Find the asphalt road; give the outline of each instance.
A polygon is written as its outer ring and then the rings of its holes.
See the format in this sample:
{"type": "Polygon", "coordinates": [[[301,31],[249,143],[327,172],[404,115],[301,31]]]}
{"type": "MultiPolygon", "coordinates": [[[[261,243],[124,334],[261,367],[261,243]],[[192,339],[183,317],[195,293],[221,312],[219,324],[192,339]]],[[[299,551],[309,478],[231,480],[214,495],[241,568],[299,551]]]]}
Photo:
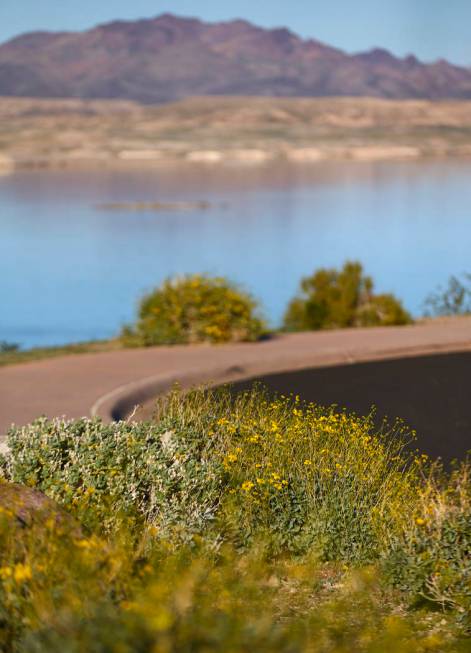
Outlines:
{"type": "MultiPolygon", "coordinates": [[[[362,415],[368,414],[372,406],[376,406],[378,423],[386,416],[390,421],[399,416],[409,426],[417,431],[417,439],[414,445],[433,457],[440,457],[447,463],[456,458],[461,460],[471,448],[471,352],[466,352],[380,361],[313,369],[261,376],[257,379],[272,393],[299,394],[303,399],[323,405],[335,404],[362,415]]],[[[232,386],[236,392],[253,386],[253,381],[242,381],[232,386]]]]}
{"type": "Polygon", "coordinates": [[[428,451],[448,456],[460,455],[466,446],[462,441],[466,426],[459,426],[466,417],[467,388],[469,384],[469,356],[458,359],[468,361],[468,365],[457,362],[447,370],[427,371],[423,366],[399,361],[373,365],[372,371],[359,376],[357,370],[370,370],[368,366],[356,366],[360,363],[448,352],[471,352],[471,318],[434,321],[410,326],[343,330],[279,335],[263,342],[207,346],[201,345],[147,348],[76,355],[0,367],[0,439],[12,424],[23,425],[42,415],[74,418],[95,414],[106,420],[128,417],[136,405],[144,406],[135,419],[149,416],[155,396],[165,392],[177,381],[184,387],[206,383],[214,385],[282,373],[287,385],[283,389],[304,394],[323,403],[340,403],[363,412],[373,403],[390,415],[400,415],[417,427],[423,438],[425,430],[418,421],[418,414],[430,413],[428,423],[436,435],[427,435],[428,451]],[[290,376],[285,373],[318,367],[316,372],[299,372],[290,376]],[[434,425],[440,412],[444,420],[434,425]],[[438,411],[437,404],[449,407],[438,411]],[[444,444],[439,449],[440,437],[444,444]],[[325,369],[335,365],[342,367],[325,369]]]}

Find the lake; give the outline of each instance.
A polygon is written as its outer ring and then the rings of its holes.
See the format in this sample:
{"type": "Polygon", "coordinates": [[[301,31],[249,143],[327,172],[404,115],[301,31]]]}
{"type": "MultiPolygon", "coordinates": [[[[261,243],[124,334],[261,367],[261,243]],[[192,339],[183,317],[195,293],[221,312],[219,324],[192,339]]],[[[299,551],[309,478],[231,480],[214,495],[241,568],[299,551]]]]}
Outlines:
{"type": "Polygon", "coordinates": [[[146,169],[59,170],[22,171],[0,177],[0,340],[18,343],[25,348],[105,338],[115,335],[123,324],[133,320],[139,298],[169,275],[199,272],[226,275],[253,293],[263,304],[265,314],[276,327],[301,278],[320,266],[339,266],[347,259],[360,260],[375,281],[377,291],[396,293],[414,315],[421,315],[425,297],[451,275],[471,270],[471,162],[438,161],[397,163],[321,163],[310,165],[231,166],[162,165],[146,169]],[[105,211],[98,204],[130,202],[210,202],[210,209],[146,211],[105,211]]]}

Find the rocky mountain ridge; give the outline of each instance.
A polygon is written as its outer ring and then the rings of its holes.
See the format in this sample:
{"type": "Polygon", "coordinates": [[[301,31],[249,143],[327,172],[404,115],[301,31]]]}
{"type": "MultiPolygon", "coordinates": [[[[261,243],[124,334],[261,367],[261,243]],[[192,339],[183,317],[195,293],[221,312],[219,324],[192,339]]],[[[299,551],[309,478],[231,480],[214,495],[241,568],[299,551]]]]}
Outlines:
{"type": "Polygon", "coordinates": [[[352,56],[313,39],[303,40],[288,29],[263,29],[243,20],[220,23],[206,23],[195,18],[186,18],[165,14],[156,18],[134,21],[115,21],[84,32],[41,32],[24,34],[0,46],[0,96],[96,99],[126,99],[150,104],[168,102],[191,96],[264,96],[287,97],[365,96],[389,98],[460,99],[471,98],[471,70],[442,61],[426,64],[412,56],[398,58],[382,48],[352,56]]]}

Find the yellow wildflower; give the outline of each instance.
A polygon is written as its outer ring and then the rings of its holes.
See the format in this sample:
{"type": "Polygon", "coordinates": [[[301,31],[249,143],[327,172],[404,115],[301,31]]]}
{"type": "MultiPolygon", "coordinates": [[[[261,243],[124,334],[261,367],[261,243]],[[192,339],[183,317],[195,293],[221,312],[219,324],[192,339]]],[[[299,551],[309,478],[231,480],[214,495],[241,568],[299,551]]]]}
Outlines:
{"type": "Polygon", "coordinates": [[[80,548],[84,549],[88,549],[92,548],[93,544],[90,539],[81,539],[75,541],[75,545],[80,548]]]}
{"type": "Polygon", "coordinates": [[[1,567],[0,570],[0,579],[4,579],[8,578],[12,576],[12,569],[9,567],[1,567]]]}
{"type": "Polygon", "coordinates": [[[21,583],[32,579],[32,573],[31,566],[28,564],[17,563],[13,571],[13,577],[16,583],[21,583]]]}

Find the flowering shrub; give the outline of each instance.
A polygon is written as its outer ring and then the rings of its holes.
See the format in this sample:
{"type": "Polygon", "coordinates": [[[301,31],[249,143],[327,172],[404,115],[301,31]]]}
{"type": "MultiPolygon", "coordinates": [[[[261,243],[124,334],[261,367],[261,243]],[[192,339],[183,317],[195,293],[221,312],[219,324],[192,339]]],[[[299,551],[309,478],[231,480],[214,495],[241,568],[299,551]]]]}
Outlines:
{"type": "Polygon", "coordinates": [[[173,279],[167,279],[160,288],[143,298],[140,305],[138,322],[135,328],[125,328],[122,335],[126,344],[143,345],[176,344],[197,343],[201,342],[218,343],[236,341],[255,341],[265,332],[265,326],[261,318],[256,315],[257,304],[251,297],[223,278],[213,278],[197,275],[173,279]]]}
{"type": "Polygon", "coordinates": [[[183,396],[178,391],[160,403],[156,422],[152,424],[127,423],[107,424],[85,419],[74,422],[41,420],[9,433],[10,454],[4,466],[7,478],[41,489],[65,505],[90,508],[103,529],[112,530],[119,516],[125,520],[129,516],[155,525],[164,534],[175,531],[186,540],[196,532],[210,540],[228,539],[246,546],[263,534],[274,551],[292,550],[301,554],[314,547],[323,560],[369,561],[378,557],[388,536],[398,530],[398,522],[414,506],[420,475],[404,448],[408,433],[398,425],[385,435],[376,432],[371,418],[361,418],[283,398],[272,400],[257,391],[233,398],[226,392],[197,391],[183,396]]]}
{"type": "Polygon", "coordinates": [[[284,317],[284,328],[289,331],[297,331],[354,327],[403,325],[411,322],[411,318],[398,299],[391,294],[373,294],[374,286],[372,278],[364,275],[362,265],[357,262],[346,262],[341,271],[333,269],[319,269],[311,276],[301,280],[301,293],[290,302],[284,317]]]}

